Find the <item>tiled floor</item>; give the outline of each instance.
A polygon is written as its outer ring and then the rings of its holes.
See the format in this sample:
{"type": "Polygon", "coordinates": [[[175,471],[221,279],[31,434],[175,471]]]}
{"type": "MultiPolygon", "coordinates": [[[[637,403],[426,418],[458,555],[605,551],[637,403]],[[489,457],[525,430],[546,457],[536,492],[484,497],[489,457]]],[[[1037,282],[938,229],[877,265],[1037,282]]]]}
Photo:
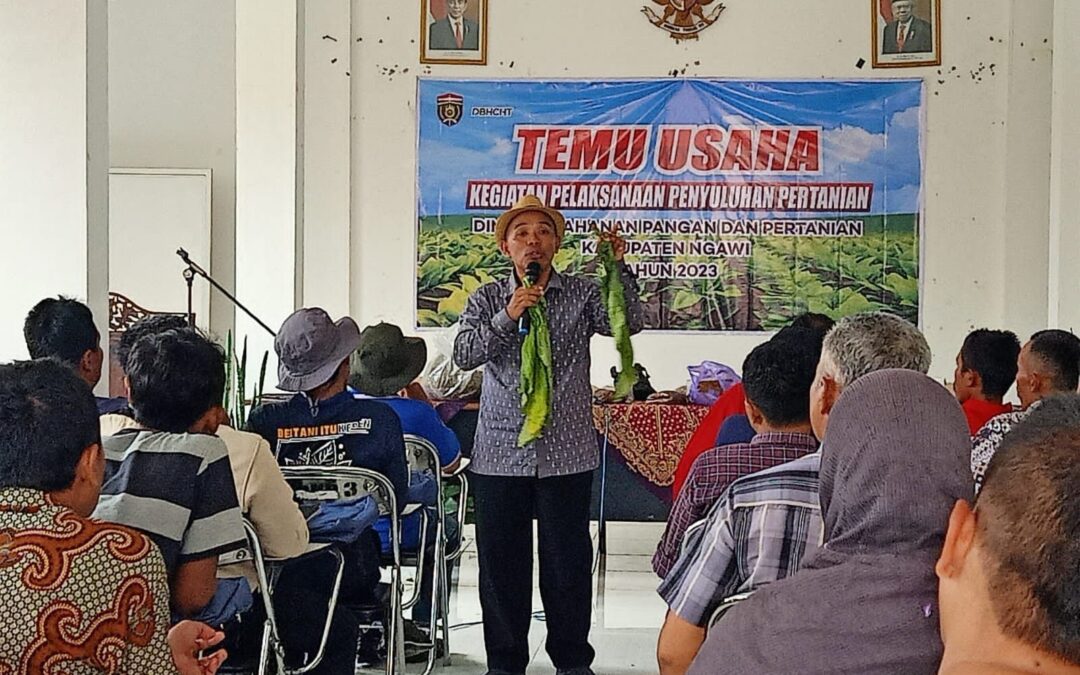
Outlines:
{"type": "MultiPolygon", "coordinates": [[[[599,558],[594,566],[595,590],[591,641],[597,653],[593,668],[598,675],[616,675],[657,672],[655,653],[656,639],[666,607],[655,592],[658,581],[648,563],[663,530],[663,523],[609,523],[607,530],[607,555],[599,558]]],[[[483,637],[477,580],[478,572],[475,551],[470,543],[462,558],[457,586],[451,599],[451,622],[456,627],[451,633],[452,666],[436,668],[436,673],[451,675],[481,674],[485,672],[483,637]]],[[[530,634],[533,657],[528,670],[528,675],[553,674],[554,668],[543,649],[545,622],[534,618],[530,634]]],[[[534,589],[534,607],[539,613],[542,609],[538,591],[534,589]]],[[[466,541],[473,541],[470,525],[465,531],[466,541]]],[[[419,672],[420,666],[410,665],[407,672],[419,672]]],[[[593,526],[594,550],[597,538],[595,522],[593,526]]]]}

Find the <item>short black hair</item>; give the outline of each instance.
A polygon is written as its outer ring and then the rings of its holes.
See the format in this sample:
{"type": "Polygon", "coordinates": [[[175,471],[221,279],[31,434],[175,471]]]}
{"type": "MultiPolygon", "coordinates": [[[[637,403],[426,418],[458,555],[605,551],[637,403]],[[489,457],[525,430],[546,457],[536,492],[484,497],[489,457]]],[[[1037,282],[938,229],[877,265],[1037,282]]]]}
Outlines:
{"type": "Polygon", "coordinates": [[[1031,352],[1051,371],[1047,374],[1051,377],[1054,389],[1063,392],[1075,392],[1080,384],[1080,339],[1071,332],[1057,329],[1050,329],[1035,333],[1031,338],[1031,352]]]}
{"type": "Polygon", "coordinates": [[[759,408],[768,422],[778,426],[787,426],[809,420],[810,411],[809,394],[821,353],[824,334],[817,330],[802,328],[789,328],[782,331],[767,342],[755,348],[747,357],[743,365],[743,382],[746,398],[759,408]]]}
{"type": "Polygon", "coordinates": [[[1075,535],[1080,525],[1080,395],[1066,394],[1049,397],[1005,435],[988,468],[984,483],[977,499],[977,538],[987,555],[988,591],[999,627],[1007,635],[1062,658],[1075,665],[1080,665],[1080,586],[1070,572],[1080,568],[1080,540],[1075,535]]]}
{"type": "Polygon", "coordinates": [[[41,359],[0,365],[0,487],[17,487],[48,491],[61,490],[72,486],[77,465],[84,449],[101,442],[97,406],[88,385],[65,364],[53,359],[41,359]]]}
{"type": "Polygon", "coordinates": [[[977,329],[966,336],[960,352],[961,367],[965,370],[977,372],[982,382],[983,395],[996,398],[1005,396],[1015,380],[1018,368],[1016,360],[1022,347],[1017,337],[1012,331],[1002,330],[977,329]]]}
{"type": "Polygon", "coordinates": [[[823,335],[833,328],[835,321],[826,315],[820,313],[806,312],[796,317],[790,322],[786,328],[802,328],[809,329],[821,332],[823,335]]]}
{"type": "Polygon", "coordinates": [[[174,314],[151,314],[139,320],[126,329],[122,334],[115,352],[116,359],[126,374],[127,360],[135,343],[144,336],[161,333],[173,329],[183,329],[189,327],[188,321],[184,315],[174,314]]]}
{"type": "Polygon", "coordinates": [[[184,433],[213,406],[222,404],[225,379],[225,355],[223,349],[194,329],[184,328],[145,335],[133,345],[127,361],[127,374],[130,390],[130,403],[138,422],[155,430],[176,433],[184,433]]]}
{"type": "Polygon", "coordinates": [[[86,352],[98,348],[101,336],[94,323],[92,313],[88,306],[74,299],[61,296],[41,300],[31,310],[25,319],[23,332],[29,354],[32,359],[53,358],[71,366],[77,366],[86,352]]]}

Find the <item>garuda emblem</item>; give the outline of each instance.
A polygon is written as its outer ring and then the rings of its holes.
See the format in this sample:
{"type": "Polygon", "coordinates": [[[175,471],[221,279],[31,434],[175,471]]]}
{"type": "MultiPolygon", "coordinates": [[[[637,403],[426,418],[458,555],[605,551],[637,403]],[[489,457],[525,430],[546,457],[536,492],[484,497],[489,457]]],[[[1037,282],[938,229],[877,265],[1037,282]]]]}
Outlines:
{"type": "Polygon", "coordinates": [[[669,32],[676,41],[698,39],[698,34],[716,22],[721,14],[726,8],[722,3],[713,8],[708,8],[717,0],[652,0],[653,3],[663,7],[663,12],[659,13],[647,5],[641,9],[651,23],[669,32]]]}

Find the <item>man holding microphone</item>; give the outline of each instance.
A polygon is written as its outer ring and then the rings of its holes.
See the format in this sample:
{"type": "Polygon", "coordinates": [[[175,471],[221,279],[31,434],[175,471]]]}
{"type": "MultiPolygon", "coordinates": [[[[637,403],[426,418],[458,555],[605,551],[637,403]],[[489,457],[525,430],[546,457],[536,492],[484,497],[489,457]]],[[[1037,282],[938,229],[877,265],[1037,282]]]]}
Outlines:
{"type": "MultiPolygon", "coordinates": [[[[537,519],[541,595],[546,616],[548,653],[560,675],[588,675],[595,653],[588,640],[591,617],[591,543],[589,517],[592,476],[600,461],[591,415],[590,339],[593,334],[612,335],[607,309],[596,280],[559,274],[551,265],[565,235],[565,217],[529,194],[498,218],[495,234],[500,250],[513,262],[513,271],[506,279],[483,285],[470,299],[462,316],[454,351],[454,362],[464,370],[484,366],[481,406],[471,465],[475,501],[481,601],[489,675],[524,675],[530,656],[528,634],[532,612],[532,520],[537,519]],[[540,306],[549,328],[552,360],[550,410],[539,438],[518,445],[524,419],[521,394],[522,344],[529,330],[528,309],[540,306]]],[[[643,314],[635,277],[622,261],[627,245],[616,233],[602,233],[599,238],[611,243],[625,292],[627,320],[631,334],[643,329],[643,314]]]]}

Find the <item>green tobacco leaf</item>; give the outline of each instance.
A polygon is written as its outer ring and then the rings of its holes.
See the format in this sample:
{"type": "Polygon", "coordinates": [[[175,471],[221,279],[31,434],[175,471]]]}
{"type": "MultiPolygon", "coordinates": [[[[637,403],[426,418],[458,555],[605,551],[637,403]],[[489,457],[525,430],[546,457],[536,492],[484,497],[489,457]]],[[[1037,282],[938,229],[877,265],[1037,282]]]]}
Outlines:
{"type": "Polygon", "coordinates": [[[482,284],[478,278],[467,274],[461,276],[460,281],[462,287],[466,292],[471,294],[480,288],[482,284]]]}
{"type": "Polygon", "coordinates": [[[919,297],[918,279],[906,278],[894,273],[890,273],[885,280],[885,286],[893,292],[904,302],[916,305],[919,297]]]}
{"type": "Polygon", "coordinates": [[[844,298],[837,308],[837,312],[843,316],[876,310],[879,306],[870,301],[860,293],[852,292],[844,288],[841,292],[841,297],[844,298]]]}
{"type": "Polygon", "coordinates": [[[419,309],[417,316],[418,322],[421,327],[440,327],[445,325],[442,315],[430,309],[419,309]]]}
{"type": "Polygon", "coordinates": [[[673,302],[671,307],[672,311],[682,311],[697,305],[702,301],[702,297],[698,294],[681,288],[675,295],[673,302]]]}
{"type": "Polygon", "coordinates": [[[441,300],[438,304],[438,312],[444,315],[452,322],[457,321],[463,311],[470,296],[469,292],[462,288],[456,288],[448,297],[441,300]]]}

